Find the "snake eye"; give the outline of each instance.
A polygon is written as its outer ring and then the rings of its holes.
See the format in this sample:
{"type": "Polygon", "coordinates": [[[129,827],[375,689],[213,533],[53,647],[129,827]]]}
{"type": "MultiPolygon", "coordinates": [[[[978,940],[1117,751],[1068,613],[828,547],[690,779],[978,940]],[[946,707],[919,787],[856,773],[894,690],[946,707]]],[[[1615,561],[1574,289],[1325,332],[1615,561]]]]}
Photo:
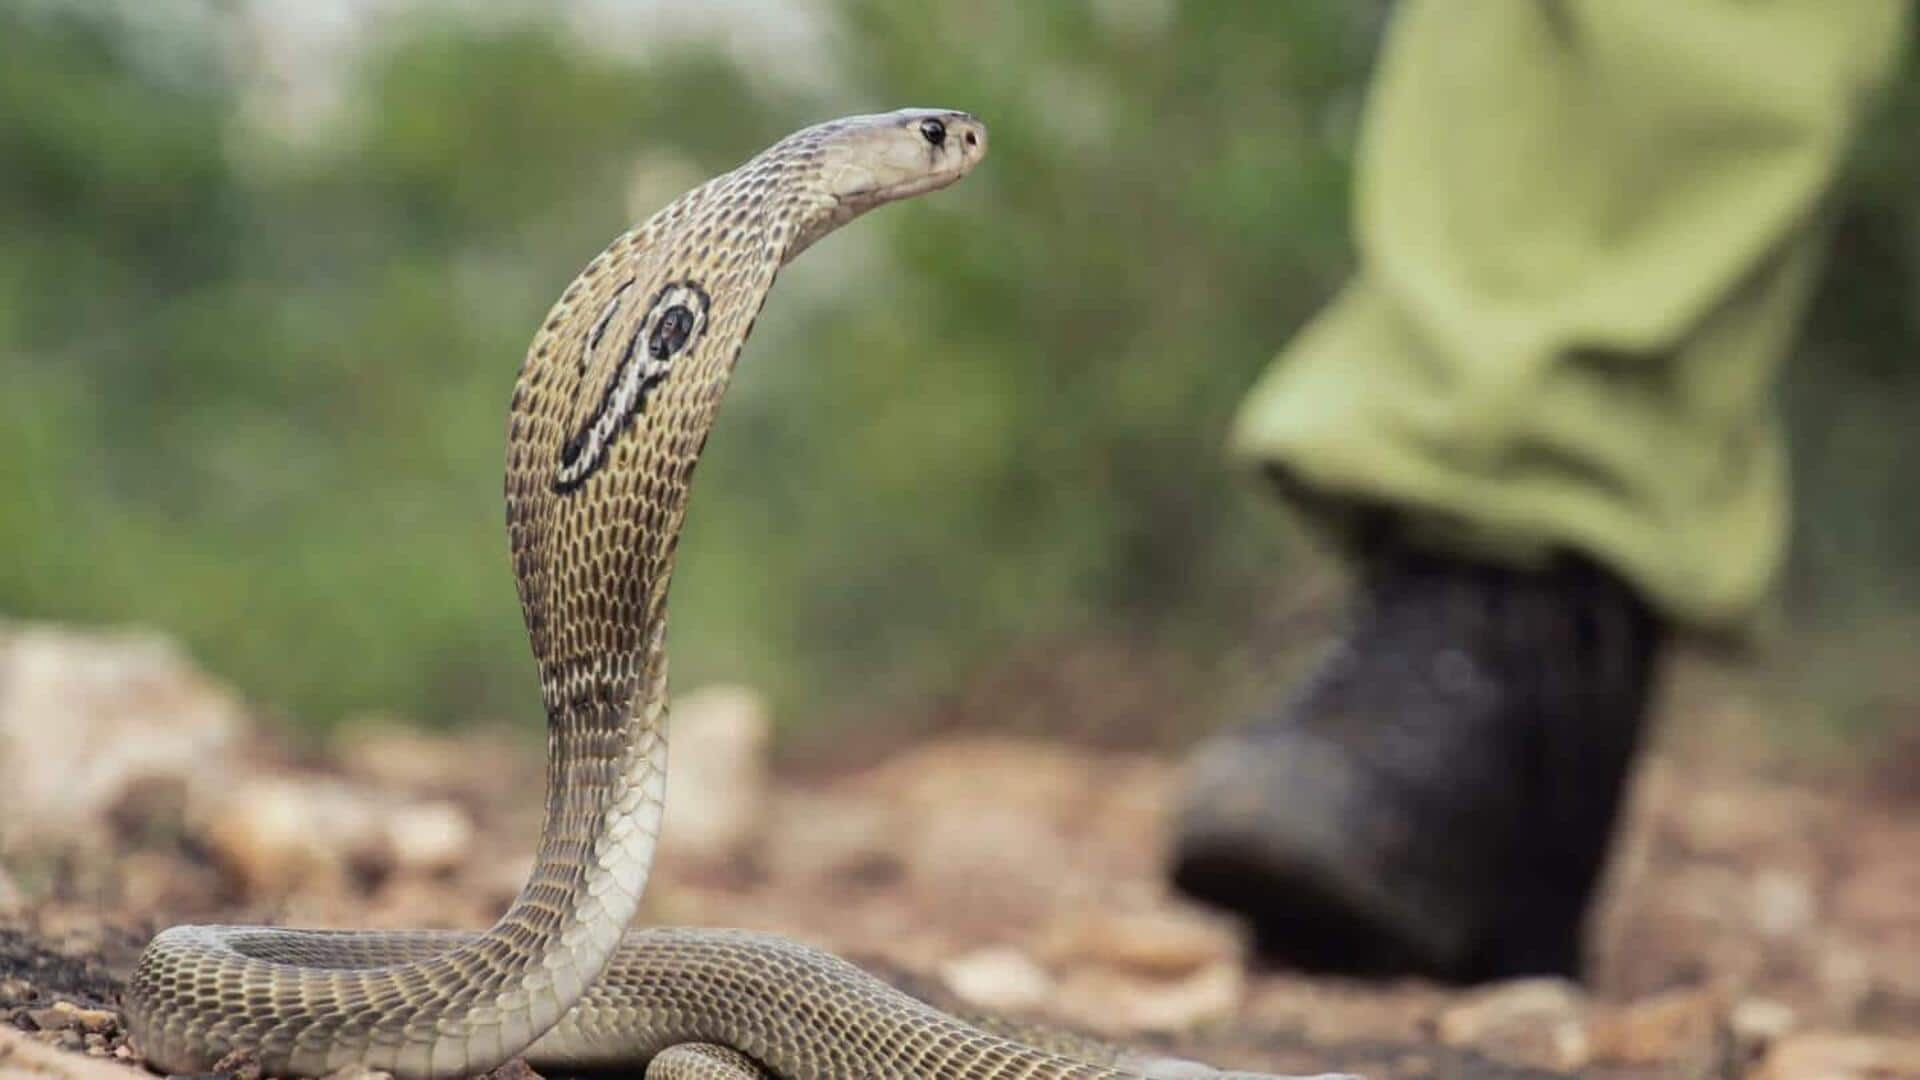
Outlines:
{"type": "Polygon", "coordinates": [[[920,132],[927,142],[936,147],[943,146],[947,133],[946,126],[940,119],[929,118],[922,121],[919,128],[920,132]]]}

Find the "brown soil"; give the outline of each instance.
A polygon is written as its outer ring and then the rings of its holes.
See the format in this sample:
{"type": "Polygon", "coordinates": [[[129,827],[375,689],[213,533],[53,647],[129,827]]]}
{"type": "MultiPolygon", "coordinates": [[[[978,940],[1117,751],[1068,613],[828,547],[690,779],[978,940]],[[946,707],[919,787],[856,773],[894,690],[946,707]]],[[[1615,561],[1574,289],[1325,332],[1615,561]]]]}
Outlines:
{"type": "MultiPolygon", "coordinates": [[[[1229,1066],[1291,1072],[1346,1070],[1374,1077],[1745,1076],[1786,1041],[1846,1037],[1897,1049],[1920,1037],[1920,814],[1897,783],[1773,778],[1668,754],[1643,768],[1596,932],[1594,978],[1582,993],[1524,985],[1465,991],[1411,981],[1383,985],[1268,971],[1247,974],[1234,932],[1168,896],[1159,878],[1162,819],[1174,768],[1161,757],[1004,738],[947,736],[844,773],[776,773],[765,796],[764,827],[726,855],[668,850],[650,888],[651,921],[769,928],[845,953],[932,997],[945,997],[968,959],[1011,954],[1045,976],[1044,990],[1024,1012],[1229,1066]]],[[[445,800],[470,817],[477,839],[455,863],[422,871],[360,858],[303,865],[282,879],[234,863],[166,792],[144,791],[91,842],[0,855],[26,902],[0,920],[0,1021],[73,1052],[130,1058],[117,1024],[85,1030],[49,1007],[117,1010],[121,983],[152,928],[176,920],[241,920],[357,927],[483,926],[517,886],[536,825],[540,764],[526,749],[500,739],[377,735],[298,764],[263,748],[253,755],[260,773],[341,776],[382,797],[445,800]]]]}

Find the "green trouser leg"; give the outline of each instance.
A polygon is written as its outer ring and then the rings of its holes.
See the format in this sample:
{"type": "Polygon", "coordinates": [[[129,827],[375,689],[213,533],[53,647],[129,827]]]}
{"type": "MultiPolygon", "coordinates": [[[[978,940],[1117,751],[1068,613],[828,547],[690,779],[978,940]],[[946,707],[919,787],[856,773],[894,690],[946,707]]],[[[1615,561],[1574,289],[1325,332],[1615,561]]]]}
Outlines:
{"type": "Polygon", "coordinates": [[[1787,512],[1783,443],[1769,395],[1809,296],[1821,249],[1820,207],[1872,90],[1894,66],[1907,12],[1900,0],[1405,0],[1385,47],[1363,129],[1356,209],[1360,272],[1252,390],[1232,436],[1235,455],[1272,472],[1323,521],[1353,520],[1343,509],[1386,509],[1415,533],[1496,559],[1531,563],[1560,548],[1580,551],[1619,572],[1668,618],[1693,627],[1738,630],[1759,609],[1782,558],[1787,512]]]}

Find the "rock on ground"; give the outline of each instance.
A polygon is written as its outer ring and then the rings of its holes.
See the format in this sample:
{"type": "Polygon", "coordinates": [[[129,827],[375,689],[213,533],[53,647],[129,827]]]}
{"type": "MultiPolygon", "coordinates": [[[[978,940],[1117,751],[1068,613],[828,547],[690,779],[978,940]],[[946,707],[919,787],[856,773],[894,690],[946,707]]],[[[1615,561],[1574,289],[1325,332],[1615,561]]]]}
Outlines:
{"type": "Polygon", "coordinates": [[[670,731],[670,763],[662,838],[663,856],[716,864],[752,852],[765,829],[769,782],[768,763],[772,728],[765,699],[753,689],[735,686],[713,686],[686,695],[674,703],[670,731]]]}
{"type": "Polygon", "coordinates": [[[0,1080],[133,1080],[151,1080],[151,1074],[125,1063],[63,1050],[36,1040],[24,1032],[0,1025],[0,1080]]]}
{"type": "Polygon", "coordinates": [[[0,626],[0,790],[7,793],[8,812],[0,821],[0,846],[31,839],[41,845],[102,830],[109,813],[139,784],[153,782],[193,789],[228,781],[246,717],[236,695],[195,668],[176,644],[159,635],[137,632],[82,631],[28,624],[0,626]]]}
{"type": "Polygon", "coordinates": [[[192,829],[249,895],[273,897],[299,889],[341,890],[354,870],[388,870],[429,875],[450,869],[467,857],[476,835],[472,820],[460,806],[444,800],[413,801],[326,776],[264,774],[248,778],[198,799],[192,815],[192,829]]]}
{"type": "Polygon", "coordinates": [[[1903,1038],[1829,1032],[1810,1032],[1787,1037],[1773,1048],[1755,1075],[1756,1080],[1895,1080],[1920,1076],[1920,1038],[1903,1038]]]}
{"type": "Polygon", "coordinates": [[[968,1005],[996,1012],[1031,1012],[1044,1006],[1055,989],[1052,977],[1021,949],[1002,945],[981,948],[956,957],[941,966],[940,975],[947,989],[968,1005]]]}
{"type": "Polygon", "coordinates": [[[1471,1048],[1494,1059],[1536,1068],[1567,1071],[1583,1069],[1592,1058],[1592,1048],[1585,1017],[1585,996],[1577,986],[1563,979],[1531,978],[1499,984],[1471,993],[1439,1015],[1438,1033],[1442,1041],[1451,1046],[1471,1048]]]}

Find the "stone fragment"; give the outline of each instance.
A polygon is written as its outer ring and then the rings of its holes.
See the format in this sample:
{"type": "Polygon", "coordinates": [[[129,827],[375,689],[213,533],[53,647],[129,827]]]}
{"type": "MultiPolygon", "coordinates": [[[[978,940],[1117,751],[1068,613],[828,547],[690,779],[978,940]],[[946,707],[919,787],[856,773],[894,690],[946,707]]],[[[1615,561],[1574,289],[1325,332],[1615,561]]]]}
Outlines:
{"type": "Polygon", "coordinates": [[[1244,996],[1245,978],[1241,964],[1224,961],[1176,978],[1151,978],[1111,968],[1085,967],[1064,973],[1058,982],[1057,1009],[1070,1022],[1101,1032],[1118,1035],[1142,1032],[1177,1033],[1234,1016],[1244,996]]]}
{"type": "Polygon", "coordinates": [[[56,1031],[77,1030],[84,1034],[106,1034],[119,1028],[120,1020],[117,1014],[106,1010],[85,1008],[66,1001],[58,1001],[47,1007],[28,1010],[27,1015],[40,1031],[56,1031]]]}
{"type": "Polygon", "coordinates": [[[138,785],[152,783],[197,790],[224,783],[234,774],[234,756],[246,719],[236,694],[199,671],[169,638],[142,632],[80,631],[47,626],[14,624],[0,629],[0,791],[6,791],[7,813],[0,817],[0,846],[28,838],[38,844],[103,832],[112,809],[138,785]]]}
{"type": "Polygon", "coordinates": [[[1053,981],[1046,971],[1022,950],[1009,946],[995,946],[976,950],[954,958],[941,967],[940,976],[948,989],[968,1004],[994,1012],[1020,1013],[1036,1009],[1046,1002],[1053,989],[1053,981]]]}
{"type": "Polygon", "coordinates": [[[351,857],[377,845],[385,827],[380,814],[363,794],[341,782],[307,777],[257,775],[241,780],[197,809],[198,828],[213,854],[250,896],[278,896],[297,889],[336,890],[343,885],[351,857]]]}
{"type": "Polygon", "coordinates": [[[1147,976],[1179,977],[1222,963],[1238,963],[1241,945],[1232,931],[1216,920],[1182,909],[1121,911],[1081,909],[1055,922],[1044,941],[1043,954],[1052,966],[1095,964],[1147,976]]]}
{"type": "Polygon", "coordinates": [[[250,895],[281,896],[294,890],[339,889],[355,869],[422,874],[442,873],[464,862],[474,843],[474,827],[466,811],[450,801],[408,802],[337,779],[317,775],[253,775],[202,801],[193,812],[194,827],[222,865],[250,895]]]}
{"type": "Polygon", "coordinates": [[[0,1024],[0,1080],[152,1080],[152,1074],[123,1064],[116,1064],[107,1059],[65,1051],[43,1043],[16,1029],[0,1024]]]}
{"type": "Polygon", "coordinates": [[[215,1062],[211,1069],[212,1074],[236,1080],[264,1080],[264,1070],[251,1053],[245,1050],[234,1050],[215,1062]]]}
{"type": "Polygon", "coordinates": [[[468,813],[458,805],[448,801],[435,801],[397,807],[385,817],[384,842],[386,852],[397,870],[421,873],[443,873],[463,863],[471,851],[476,830],[468,813]]]}
{"type": "Polygon", "coordinates": [[[1566,980],[1554,978],[1529,978],[1497,984],[1469,994],[1439,1015],[1437,1028],[1442,1041],[1453,1046],[1470,1048],[1492,1058],[1515,1065],[1564,1071],[1584,1069],[1593,1055],[1584,1014],[1585,1000],[1578,988],[1566,980]]]}
{"type": "Polygon", "coordinates": [[[725,862],[744,854],[756,844],[765,828],[771,724],[765,698],[749,688],[717,685],[687,695],[674,703],[670,735],[671,755],[662,843],[664,852],[698,861],[725,862]]]}
{"type": "Polygon", "coordinates": [[[1727,1023],[1734,1060],[1744,1065],[1762,1061],[1772,1046],[1791,1032],[1797,1024],[1797,1016],[1792,1008],[1781,1002],[1762,998],[1749,998],[1738,1002],[1729,1012],[1727,1023]]]}
{"type": "Polygon", "coordinates": [[[1691,1075],[1707,1070],[1717,1053],[1723,1001],[1712,989],[1675,989],[1618,1005],[1594,1009],[1589,1028],[1593,1060],[1617,1065],[1679,1068],[1691,1075]]]}
{"type": "Polygon", "coordinates": [[[1920,1038],[1883,1036],[1821,1031],[1790,1034],[1775,1044],[1753,1075],[1754,1080],[1895,1080],[1920,1076],[1920,1038]]]}

